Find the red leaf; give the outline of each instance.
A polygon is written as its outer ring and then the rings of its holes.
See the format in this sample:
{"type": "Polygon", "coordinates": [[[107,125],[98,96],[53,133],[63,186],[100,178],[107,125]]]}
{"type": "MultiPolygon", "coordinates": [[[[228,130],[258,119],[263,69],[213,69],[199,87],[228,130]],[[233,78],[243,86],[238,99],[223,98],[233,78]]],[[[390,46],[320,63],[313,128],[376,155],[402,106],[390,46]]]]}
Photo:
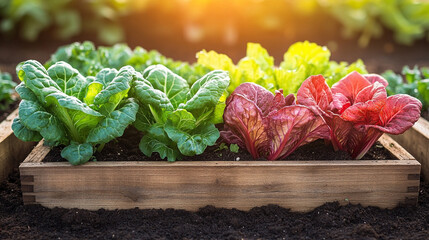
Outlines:
{"type": "Polygon", "coordinates": [[[378,82],[380,83],[385,87],[389,86],[388,85],[388,81],[386,80],[381,76],[377,74],[364,74],[363,76],[372,84],[376,83],[374,82],[378,82]]]}
{"type": "Polygon", "coordinates": [[[399,94],[388,97],[386,103],[384,107],[380,113],[380,122],[379,126],[370,126],[380,130],[387,133],[394,134],[401,134],[409,128],[419,119],[422,106],[421,102],[415,98],[408,95],[402,94],[399,94]]]}
{"type": "Polygon", "coordinates": [[[359,92],[356,97],[354,104],[346,109],[342,112],[341,117],[345,120],[350,121],[356,124],[367,124],[371,125],[379,123],[379,115],[381,110],[384,106],[387,98],[387,94],[384,86],[378,82],[375,83],[366,87],[359,92]]]}
{"type": "Polygon", "coordinates": [[[267,128],[269,132],[268,137],[270,140],[270,155],[268,156],[268,160],[274,160],[284,158],[289,155],[299,147],[305,144],[321,138],[328,138],[329,134],[329,129],[328,127],[320,115],[313,112],[310,108],[300,105],[295,105],[282,108],[278,111],[272,112],[268,117],[268,124],[267,128]]]}
{"type": "Polygon", "coordinates": [[[338,82],[333,85],[331,89],[333,95],[338,94],[338,93],[343,95],[349,100],[351,104],[354,104],[357,94],[364,88],[370,85],[371,83],[365,78],[360,74],[358,72],[354,71],[346,76],[338,82]]]}
{"type": "Polygon", "coordinates": [[[299,89],[297,93],[297,103],[311,108],[315,110],[319,113],[326,112],[328,109],[332,100],[332,94],[330,89],[322,75],[318,75],[316,76],[311,76],[304,81],[299,89]]]}
{"type": "Polygon", "coordinates": [[[262,111],[255,103],[240,95],[234,94],[230,96],[230,98],[224,112],[224,122],[227,130],[221,132],[222,135],[227,142],[232,143],[242,143],[241,146],[246,148],[252,155],[255,158],[259,158],[260,153],[266,153],[267,137],[267,132],[265,129],[265,122],[262,111]]]}

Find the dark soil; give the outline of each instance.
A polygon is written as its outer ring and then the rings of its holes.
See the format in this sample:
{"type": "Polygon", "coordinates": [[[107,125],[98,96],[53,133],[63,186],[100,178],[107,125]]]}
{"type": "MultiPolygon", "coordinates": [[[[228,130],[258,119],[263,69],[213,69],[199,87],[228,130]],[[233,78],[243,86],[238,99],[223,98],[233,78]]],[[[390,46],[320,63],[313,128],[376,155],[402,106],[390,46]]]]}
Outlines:
{"type": "MultiPolygon", "coordinates": [[[[17,107],[18,109],[19,103],[19,101],[15,101],[7,105],[7,106],[5,110],[0,110],[0,122],[1,122],[6,119],[9,114],[13,112],[17,107]]],[[[4,105],[2,104],[0,103],[0,105],[4,105]]]]}
{"type": "Polygon", "coordinates": [[[257,207],[247,211],[241,211],[234,209],[224,209],[207,206],[196,212],[171,209],[164,210],[156,209],[149,209],[143,210],[137,209],[108,211],[104,210],[92,211],[77,209],[66,209],[58,208],[50,209],[37,205],[24,206],[22,202],[19,175],[17,171],[7,180],[0,185],[0,239],[155,239],[330,239],[428,239],[429,233],[429,185],[421,183],[418,207],[400,207],[390,210],[354,205],[341,206],[336,202],[326,204],[308,213],[295,213],[275,205],[257,207]]]}
{"type": "MultiPolygon", "coordinates": [[[[160,158],[159,154],[155,153],[150,157],[145,156],[139,149],[139,144],[142,134],[131,127],[126,130],[123,136],[117,139],[117,141],[112,141],[106,144],[101,152],[96,152],[94,160],[99,161],[166,161],[160,158]]],[[[335,151],[331,145],[326,145],[322,139],[317,141],[307,144],[299,148],[283,160],[353,160],[347,152],[339,151],[335,151]]],[[[220,149],[221,140],[213,146],[208,147],[204,153],[200,155],[189,157],[185,156],[181,161],[199,161],[203,159],[206,161],[241,161],[243,160],[250,161],[254,160],[250,154],[244,149],[240,148],[237,153],[232,152],[228,149],[220,149]]],[[[397,159],[378,142],[376,142],[361,160],[390,160],[397,159]]],[[[48,154],[43,161],[46,162],[67,161],[60,156],[62,147],[54,147],[48,154]]],[[[266,160],[261,158],[255,160],[266,160]]]]}

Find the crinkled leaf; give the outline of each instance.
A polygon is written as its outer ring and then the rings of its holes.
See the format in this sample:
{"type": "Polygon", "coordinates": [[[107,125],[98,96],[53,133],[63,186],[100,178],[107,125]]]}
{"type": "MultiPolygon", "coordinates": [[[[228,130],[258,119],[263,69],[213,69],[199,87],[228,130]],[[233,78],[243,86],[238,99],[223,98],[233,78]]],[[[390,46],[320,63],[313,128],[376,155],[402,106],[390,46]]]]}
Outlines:
{"type": "Polygon", "coordinates": [[[139,105],[132,99],[127,99],[123,104],[123,106],[109,114],[107,117],[100,121],[98,125],[94,128],[90,130],[87,138],[86,142],[95,144],[100,143],[106,143],[114,139],[123,135],[124,131],[128,125],[135,121],[139,105]]]}
{"type": "Polygon", "coordinates": [[[80,144],[73,142],[72,143],[64,148],[61,152],[61,157],[62,157],[66,159],[73,165],[79,165],[85,163],[89,161],[93,154],[93,147],[91,144],[87,143],[80,144]]]}
{"type": "Polygon", "coordinates": [[[225,90],[229,84],[229,77],[227,72],[218,70],[214,70],[207,74],[193,84],[189,92],[188,96],[188,101],[183,105],[178,106],[189,111],[193,111],[200,110],[204,108],[214,108],[223,94],[225,90]]]}
{"type": "Polygon", "coordinates": [[[20,123],[30,130],[39,132],[42,137],[47,141],[54,142],[66,142],[66,135],[58,118],[48,112],[40,105],[36,102],[26,100],[22,100],[19,107],[19,113],[20,123]]]}
{"type": "Polygon", "coordinates": [[[299,89],[297,93],[297,103],[311,108],[320,114],[327,111],[330,105],[333,100],[333,97],[330,89],[322,75],[315,75],[317,76],[312,76],[305,80],[299,89]]]}
{"type": "Polygon", "coordinates": [[[254,158],[258,158],[266,153],[268,137],[265,127],[265,121],[263,117],[263,113],[259,107],[252,101],[240,95],[231,95],[224,112],[224,122],[227,127],[226,130],[221,132],[222,137],[229,143],[235,143],[240,145],[240,147],[245,148],[251,153],[254,158]],[[240,141],[237,140],[238,137],[240,141]]]}
{"type": "Polygon", "coordinates": [[[156,65],[148,67],[144,72],[143,76],[146,80],[150,82],[153,88],[163,92],[170,101],[174,108],[177,108],[181,102],[182,103],[186,101],[187,94],[189,91],[189,86],[186,80],[180,76],[174,73],[169,69],[162,65],[156,65]]]}
{"type": "Polygon", "coordinates": [[[34,101],[38,101],[36,96],[30,89],[26,87],[25,83],[21,82],[15,89],[18,94],[19,94],[21,99],[25,100],[34,101]]]}
{"type": "Polygon", "coordinates": [[[132,91],[130,95],[138,100],[143,105],[150,105],[157,108],[160,112],[163,109],[170,111],[175,110],[170,100],[165,93],[157,89],[153,88],[152,84],[147,80],[142,78],[138,78],[134,83],[132,91]]]}
{"type": "Polygon", "coordinates": [[[29,129],[22,124],[19,118],[15,118],[12,124],[12,129],[14,133],[17,138],[23,141],[37,141],[35,142],[42,140],[43,137],[40,135],[38,131],[34,131],[29,129]]]}
{"type": "Polygon", "coordinates": [[[341,115],[344,120],[350,121],[356,124],[365,124],[369,125],[374,124],[379,124],[379,116],[381,109],[386,105],[387,94],[384,86],[380,82],[375,82],[375,83],[366,87],[359,92],[356,97],[355,101],[353,105],[345,109],[341,115]]]}
{"type": "Polygon", "coordinates": [[[164,126],[161,124],[153,124],[149,130],[143,137],[140,142],[139,147],[144,154],[149,157],[155,152],[159,153],[160,157],[163,159],[167,157],[167,161],[174,161],[182,156],[181,155],[176,145],[167,135],[164,130],[164,126]]]}
{"type": "Polygon", "coordinates": [[[25,84],[37,97],[39,101],[43,104],[45,103],[45,97],[52,93],[61,92],[61,89],[56,82],[49,77],[48,73],[44,67],[38,62],[33,60],[29,60],[24,63],[19,70],[18,76],[25,84]]]}
{"type": "Polygon", "coordinates": [[[202,154],[207,147],[215,144],[220,135],[218,130],[213,124],[209,124],[203,125],[189,132],[180,129],[173,125],[169,120],[165,126],[165,131],[170,139],[177,143],[177,147],[183,155],[188,156],[192,156],[202,154]]]}
{"type": "Polygon", "coordinates": [[[380,126],[372,126],[384,132],[392,134],[401,134],[411,127],[419,119],[422,106],[420,101],[414,98],[407,95],[399,94],[392,96],[388,97],[386,103],[384,107],[380,113],[380,118],[381,122],[380,126]]]}
{"type": "Polygon", "coordinates": [[[193,115],[189,112],[183,109],[179,109],[175,111],[168,115],[169,125],[176,127],[177,129],[185,131],[194,129],[195,128],[196,120],[193,115]]]}
{"type": "Polygon", "coordinates": [[[353,104],[358,93],[364,88],[370,85],[371,84],[365,77],[360,74],[356,72],[352,72],[337,83],[332,86],[331,90],[333,95],[337,94],[341,94],[343,95],[353,104]]]}
{"type": "Polygon", "coordinates": [[[62,92],[70,96],[73,96],[79,99],[83,99],[86,93],[86,88],[88,84],[86,78],[82,76],[79,72],[67,63],[61,61],[52,65],[47,71],[49,76],[59,87],[62,92]]]}
{"type": "Polygon", "coordinates": [[[321,116],[315,113],[309,108],[299,105],[288,106],[276,111],[270,113],[267,117],[268,121],[267,126],[268,136],[270,147],[270,152],[267,160],[273,160],[285,158],[299,147],[315,140],[322,138],[329,138],[329,129],[321,116]]]}

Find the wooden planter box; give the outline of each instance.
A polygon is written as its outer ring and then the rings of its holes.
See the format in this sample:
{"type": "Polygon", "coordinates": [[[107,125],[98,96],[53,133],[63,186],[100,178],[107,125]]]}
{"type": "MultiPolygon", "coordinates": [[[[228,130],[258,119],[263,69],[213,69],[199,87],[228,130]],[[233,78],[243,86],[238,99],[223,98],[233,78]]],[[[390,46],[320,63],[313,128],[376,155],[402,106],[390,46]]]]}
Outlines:
{"type": "Polygon", "coordinates": [[[392,208],[400,204],[417,204],[419,188],[420,164],[407,152],[388,136],[383,136],[379,141],[396,156],[401,160],[337,161],[251,161],[211,162],[205,161],[151,162],[90,162],[80,166],[72,166],[66,162],[41,162],[50,149],[40,143],[20,166],[23,199],[25,204],[40,204],[47,207],[81,208],[93,210],[102,208],[106,209],[149,208],[171,208],[193,210],[209,205],[247,210],[253,207],[274,204],[296,211],[309,211],[327,202],[338,201],[342,204],[350,203],[392,208]]]}
{"type": "Polygon", "coordinates": [[[0,182],[5,179],[6,179],[13,169],[18,167],[20,163],[24,160],[31,151],[36,144],[35,142],[24,142],[18,139],[13,133],[11,126],[14,118],[18,117],[18,109],[14,110],[4,121],[0,123],[0,182]]]}
{"type": "Polygon", "coordinates": [[[426,182],[429,182],[429,122],[421,117],[420,118],[414,125],[414,126],[401,135],[392,135],[391,137],[401,145],[409,152],[421,163],[422,173],[424,178],[426,182]]]}

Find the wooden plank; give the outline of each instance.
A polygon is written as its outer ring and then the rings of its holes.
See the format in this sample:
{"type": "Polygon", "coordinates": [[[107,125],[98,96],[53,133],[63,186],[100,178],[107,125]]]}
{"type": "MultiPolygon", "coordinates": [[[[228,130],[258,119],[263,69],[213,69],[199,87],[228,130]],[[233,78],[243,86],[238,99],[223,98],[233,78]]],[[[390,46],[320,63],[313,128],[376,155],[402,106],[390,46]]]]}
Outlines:
{"type": "Polygon", "coordinates": [[[40,161],[50,149],[39,144],[20,166],[22,180],[24,201],[26,204],[37,203],[50,207],[80,208],[93,210],[103,208],[108,209],[147,208],[172,208],[194,210],[207,205],[246,210],[256,206],[271,204],[277,204],[295,211],[309,211],[326,202],[337,201],[343,204],[350,203],[392,208],[400,204],[416,204],[418,195],[420,164],[388,137],[383,137],[382,144],[395,155],[400,156],[402,160],[329,161],[241,161],[237,162],[213,161],[179,161],[174,163],[157,161],[135,162],[92,162],[79,166],[72,166],[65,162],[44,163],[40,161]]]}
{"type": "Polygon", "coordinates": [[[24,142],[18,139],[13,133],[11,127],[14,118],[18,117],[18,109],[14,110],[4,121],[0,123],[0,181],[6,179],[13,169],[18,167],[19,165],[31,151],[36,143],[32,142],[24,142]]]}
{"type": "Polygon", "coordinates": [[[391,137],[407,150],[410,153],[421,163],[422,173],[425,181],[429,183],[429,122],[423,118],[420,118],[414,125],[414,126],[401,135],[391,135],[391,137]]]}

